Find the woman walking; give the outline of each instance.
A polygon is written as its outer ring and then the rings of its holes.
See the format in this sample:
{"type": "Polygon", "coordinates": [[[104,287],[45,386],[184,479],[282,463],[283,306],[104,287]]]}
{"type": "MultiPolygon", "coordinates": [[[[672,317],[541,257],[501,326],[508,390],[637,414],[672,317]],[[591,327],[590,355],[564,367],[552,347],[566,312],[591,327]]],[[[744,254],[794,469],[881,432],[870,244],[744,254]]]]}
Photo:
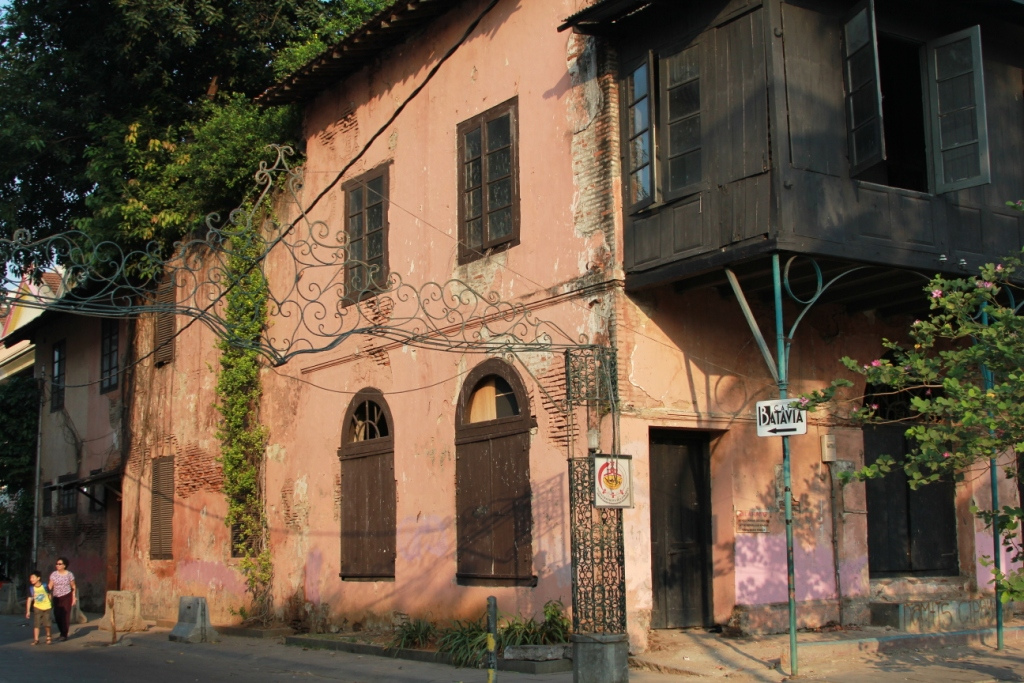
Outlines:
{"type": "Polygon", "coordinates": [[[69,563],[65,557],[59,557],[56,562],[56,570],[50,574],[48,585],[50,592],[54,599],[53,611],[60,633],[61,641],[66,641],[68,637],[71,611],[76,601],[77,589],[73,573],[68,570],[69,563]]]}

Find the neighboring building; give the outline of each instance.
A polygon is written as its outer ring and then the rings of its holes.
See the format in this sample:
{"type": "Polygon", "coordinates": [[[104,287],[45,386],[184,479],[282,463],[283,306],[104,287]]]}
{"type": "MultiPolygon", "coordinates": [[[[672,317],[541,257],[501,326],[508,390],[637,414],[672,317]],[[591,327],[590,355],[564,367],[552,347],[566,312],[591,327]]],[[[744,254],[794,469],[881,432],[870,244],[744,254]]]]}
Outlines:
{"type": "MultiPolygon", "coordinates": [[[[51,572],[57,556],[66,556],[76,577],[82,608],[103,612],[106,591],[119,589],[122,450],[125,402],[124,396],[129,324],[123,321],[90,318],[47,310],[3,338],[8,349],[31,342],[35,349],[34,376],[43,379],[41,405],[29,407],[40,415],[38,512],[35,557],[38,568],[51,572]]],[[[50,292],[47,297],[60,296],[59,277],[50,292]]]]}
{"type": "MultiPolygon", "coordinates": [[[[785,629],[786,557],[778,478],[780,442],[755,436],[754,402],[779,396],[725,271],[728,267],[766,334],[774,334],[772,255],[816,257],[828,278],[855,264],[873,267],[847,276],[811,309],[792,341],[791,393],[820,388],[841,372],[839,357],[878,358],[883,336],[899,338],[922,305],[922,274],[963,272],[1021,247],[1021,216],[1002,205],[1024,186],[1020,45],[1024,8],[1015,2],[921,4],[734,0],[713,2],[410,0],[375,20],[261,98],[267,104],[302,102],[306,105],[303,202],[309,203],[346,169],[309,216],[334,231],[346,230],[352,254],[416,287],[457,279],[530,308],[537,316],[617,350],[621,450],[633,456],[636,506],[624,512],[628,624],[633,649],[645,649],[648,629],[731,623],[748,631],[785,629]]],[[[392,612],[436,619],[479,616],[490,594],[505,613],[536,614],[548,599],[572,597],[566,457],[587,451],[562,412],[565,370],[560,354],[523,354],[512,362],[471,352],[421,348],[355,336],[332,349],[265,371],[261,417],[269,432],[265,476],[277,604],[283,619],[390,623],[392,612]]],[[[797,595],[801,625],[867,623],[869,601],[976,597],[986,592],[989,573],[977,560],[992,551],[991,537],[967,511],[972,501],[983,507],[989,493],[977,478],[916,494],[899,481],[839,488],[833,468],[856,467],[902,444],[902,435],[856,428],[825,414],[813,416],[807,436],[793,439],[797,595]],[[839,465],[823,465],[818,436],[835,435],[839,465]]],[[[145,616],[171,619],[181,595],[206,595],[215,621],[231,621],[247,597],[228,539],[214,404],[218,354],[212,333],[166,315],[141,321],[136,338],[130,449],[124,484],[122,587],[139,591],[145,616]]],[[[322,286],[315,275],[298,278],[276,254],[265,268],[272,285],[322,286]]],[[[805,260],[790,273],[798,294],[814,293],[805,260]]],[[[345,288],[373,286],[363,268],[342,273],[345,288]]],[[[337,288],[320,296],[328,318],[337,311],[337,288]]],[[[613,418],[601,423],[602,450],[613,444],[613,418]]],[[[1016,488],[1006,481],[1003,501],[1016,501],[1016,488]]]]}

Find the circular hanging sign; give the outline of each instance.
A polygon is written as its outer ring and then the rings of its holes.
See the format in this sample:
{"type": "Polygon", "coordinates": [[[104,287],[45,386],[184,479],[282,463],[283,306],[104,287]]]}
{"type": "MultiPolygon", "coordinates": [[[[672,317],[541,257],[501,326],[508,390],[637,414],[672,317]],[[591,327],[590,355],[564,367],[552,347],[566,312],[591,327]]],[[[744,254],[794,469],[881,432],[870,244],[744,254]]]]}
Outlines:
{"type": "Polygon", "coordinates": [[[616,455],[595,455],[595,506],[602,507],[632,507],[632,465],[630,456],[616,455]]]}

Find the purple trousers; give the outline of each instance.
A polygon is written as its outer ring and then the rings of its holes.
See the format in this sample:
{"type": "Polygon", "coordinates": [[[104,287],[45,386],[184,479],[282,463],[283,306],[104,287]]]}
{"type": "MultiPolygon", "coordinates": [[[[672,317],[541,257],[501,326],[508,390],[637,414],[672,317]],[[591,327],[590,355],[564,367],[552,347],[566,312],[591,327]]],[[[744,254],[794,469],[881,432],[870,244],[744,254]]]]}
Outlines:
{"type": "Polygon", "coordinates": [[[62,638],[67,638],[69,630],[69,625],[72,608],[72,600],[73,594],[70,592],[63,596],[54,596],[53,600],[54,604],[53,612],[62,638]]]}

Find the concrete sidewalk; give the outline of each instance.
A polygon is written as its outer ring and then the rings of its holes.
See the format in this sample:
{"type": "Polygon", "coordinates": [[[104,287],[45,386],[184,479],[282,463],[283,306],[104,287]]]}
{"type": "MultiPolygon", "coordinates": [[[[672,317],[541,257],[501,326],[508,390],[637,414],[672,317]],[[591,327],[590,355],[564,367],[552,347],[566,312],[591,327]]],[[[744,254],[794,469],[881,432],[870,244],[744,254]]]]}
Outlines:
{"type": "MultiPolygon", "coordinates": [[[[875,683],[886,680],[915,681],[951,681],[969,683],[1024,680],[1024,627],[1013,623],[1004,630],[1005,650],[997,651],[995,630],[968,631],[936,634],[908,634],[870,627],[855,630],[797,633],[797,657],[799,678],[847,683],[875,683]]],[[[752,637],[731,637],[699,631],[654,631],[649,651],[631,658],[632,670],[657,672],[682,677],[727,678],[731,681],[758,681],[766,683],[787,680],[790,669],[790,643],[788,634],[752,637]]]]}

